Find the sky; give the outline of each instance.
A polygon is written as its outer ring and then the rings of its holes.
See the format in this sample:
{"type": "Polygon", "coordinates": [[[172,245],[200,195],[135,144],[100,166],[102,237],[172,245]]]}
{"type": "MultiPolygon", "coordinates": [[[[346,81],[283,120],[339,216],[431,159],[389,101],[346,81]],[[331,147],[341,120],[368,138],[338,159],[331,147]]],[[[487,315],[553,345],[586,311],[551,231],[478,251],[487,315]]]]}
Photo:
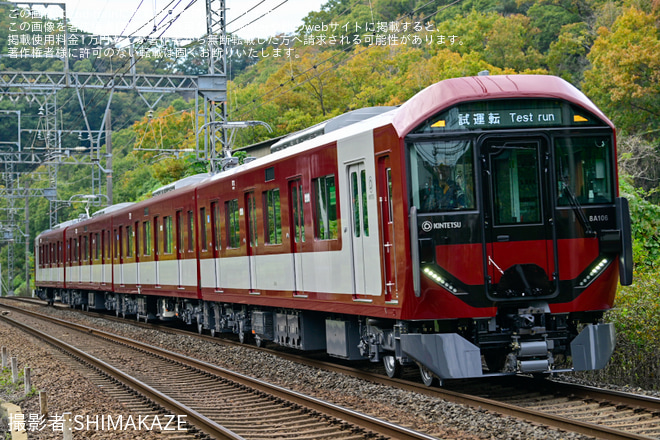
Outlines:
{"type": "MultiPolygon", "coordinates": [[[[69,22],[83,31],[98,35],[129,35],[146,24],[136,35],[147,36],[154,29],[154,14],[171,8],[172,13],[161,21],[159,17],[155,23],[160,29],[154,34],[160,38],[199,38],[205,33],[206,25],[205,0],[57,0],[66,4],[66,11],[69,22]],[[181,14],[171,27],[163,34],[166,24],[179,13],[181,14]],[[194,3],[188,9],[184,10],[189,3],[194,3]]],[[[271,36],[282,32],[291,33],[302,23],[302,19],[311,11],[317,11],[328,0],[225,0],[227,11],[227,30],[244,39],[271,36]],[[256,19],[254,23],[248,24],[256,19]]],[[[49,18],[61,18],[61,9],[51,6],[45,11],[49,18]]]]}

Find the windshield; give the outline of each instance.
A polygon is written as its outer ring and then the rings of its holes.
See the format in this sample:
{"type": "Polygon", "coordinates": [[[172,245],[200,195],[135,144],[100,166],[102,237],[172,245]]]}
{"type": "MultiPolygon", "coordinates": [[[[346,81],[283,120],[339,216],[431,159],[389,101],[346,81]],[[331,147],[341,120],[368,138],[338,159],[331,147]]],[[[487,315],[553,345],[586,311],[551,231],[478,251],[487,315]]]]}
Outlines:
{"type": "Polygon", "coordinates": [[[422,141],[409,143],[409,156],[411,171],[411,198],[412,202],[420,213],[475,209],[474,184],[473,147],[471,140],[455,140],[453,141],[422,141]]]}
{"type": "Polygon", "coordinates": [[[613,190],[612,141],[610,136],[585,136],[581,137],[560,138],[555,139],[555,165],[558,185],[557,194],[558,198],[557,202],[558,206],[569,206],[572,196],[582,205],[609,203],[613,202],[614,195],[613,190]]]}

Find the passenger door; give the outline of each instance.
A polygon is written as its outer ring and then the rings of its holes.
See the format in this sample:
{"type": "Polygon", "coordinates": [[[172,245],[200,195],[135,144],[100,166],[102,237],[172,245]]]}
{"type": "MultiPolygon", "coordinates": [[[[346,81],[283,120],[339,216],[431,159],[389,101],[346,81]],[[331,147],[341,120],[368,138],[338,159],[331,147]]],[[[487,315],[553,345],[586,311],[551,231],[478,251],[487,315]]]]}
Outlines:
{"type": "Polygon", "coordinates": [[[289,182],[289,187],[290,213],[291,249],[293,261],[294,275],[294,296],[305,296],[303,281],[303,255],[301,254],[305,240],[304,202],[304,196],[302,183],[302,179],[298,178],[289,182]]]}
{"type": "Polygon", "coordinates": [[[183,261],[182,263],[184,249],[183,238],[182,211],[177,209],[175,216],[175,251],[177,260],[178,276],[178,287],[181,288],[183,287],[183,261]]]}
{"type": "Polygon", "coordinates": [[[153,219],[153,226],[152,231],[153,235],[154,255],[155,279],[155,285],[160,287],[160,247],[159,236],[160,238],[159,229],[159,217],[155,216],[153,219]]]}
{"type": "Polygon", "coordinates": [[[245,206],[247,207],[246,226],[247,235],[246,239],[250,281],[249,290],[252,292],[257,290],[257,262],[256,258],[258,242],[257,219],[256,201],[254,192],[250,191],[245,194],[245,206]]]}
{"type": "MultiPolygon", "coordinates": [[[[547,176],[549,164],[548,142],[543,136],[514,139],[488,136],[481,144],[481,156],[484,167],[484,195],[488,198],[484,202],[486,238],[486,248],[488,272],[493,284],[499,284],[505,273],[509,274],[499,288],[498,296],[524,296],[531,293],[530,288],[541,288],[544,296],[552,292],[550,283],[555,277],[555,259],[556,251],[552,223],[552,210],[548,203],[550,190],[547,176]],[[544,275],[538,268],[542,269],[548,280],[542,280],[544,275]],[[519,287],[509,286],[512,282],[519,287]],[[512,289],[505,295],[505,289],[512,289]]],[[[537,291],[534,295],[542,295],[537,291]]]]}
{"type": "Polygon", "coordinates": [[[381,230],[383,231],[382,246],[382,250],[384,270],[384,285],[385,301],[391,301],[396,300],[398,289],[396,277],[396,251],[393,208],[392,193],[392,170],[389,156],[379,158],[378,164],[379,182],[379,204],[381,224],[381,230]]]}
{"type": "Polygon", "coordinates": [[[354,295],[367,294],[367,265],[365,259],[365,244],[368,239],[370,234],[368,218],[369,216],[367,200],[366,173],[364,162],[350,165],[348,170],[349,193],[351,212],[351,227],[352,263],[354,286],[354,295]]]}

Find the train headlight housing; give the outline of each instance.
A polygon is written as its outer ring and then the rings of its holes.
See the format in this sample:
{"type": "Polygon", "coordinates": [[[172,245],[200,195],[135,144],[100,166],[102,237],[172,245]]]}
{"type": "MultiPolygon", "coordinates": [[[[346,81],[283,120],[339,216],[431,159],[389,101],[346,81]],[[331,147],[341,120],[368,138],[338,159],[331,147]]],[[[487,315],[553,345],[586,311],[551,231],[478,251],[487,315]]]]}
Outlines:
{"type": "Polygon", "coordinates": [[[455,295],[459,295],[464,293],[466,293],[456,287],[444,277],[439,274],[430,267],[427,267],[422,270],[428,277],[436,283],[455,295]]]}
{"type": "Polygon", "coordinates": [[[604,258],[595,265],[587,275],[583,277],[579,284],[580,287],[586,287],[606,269],[610,261],[606,258],[604,258]]]}

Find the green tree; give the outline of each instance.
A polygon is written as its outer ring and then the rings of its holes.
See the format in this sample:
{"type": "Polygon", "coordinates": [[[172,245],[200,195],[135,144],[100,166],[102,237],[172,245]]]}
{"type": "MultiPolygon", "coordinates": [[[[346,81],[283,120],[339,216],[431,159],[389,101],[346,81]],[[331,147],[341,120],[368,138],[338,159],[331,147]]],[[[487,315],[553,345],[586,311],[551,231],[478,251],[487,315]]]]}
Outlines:
{"type": "Polygon", "coordinates": [[[531,20],[525,16],[517,14],[507,17],[498,17],[495,26],[487,35],[487,41],[484,53],[484,59],[493,65],[502,68],[511,68],[517,71],[541,67],[542,54],[531,44],[539,31],[530,24],[531,20]]]}
{"type": "Polygon", "coordinates": [[[657,133],[660,128],[660,55],[660,21],[657,13],[649,14],[634,8],[629,8],[614,23],[611,30],[601,27],[598,32],[598,36],[588,57],[593,68],[585,73],[584,90],[613,120],[620,129],[627,133],[657,133]]]}
{"type": "Polygon", "coordinates": [[[583,22],[577,22],[563,26],[557,39],[551,43],[546,60],[551,74],[559,76],[577,86],[581,84],[584,78],[584,71],[590,65],[587,56],[593,44],[594,37],[587,24],[583,22]]]}
{"type": "Polygon", "coordinates": [[[527,15],[530,19],[530,25],[539,30],[536,36],[535,48],[543,54],[550,48],[552,42],[556,40],[561,31],[564,26],[582,21],[578,14],[570,12],[556,5],[548,5],[536,3],[527,11],[527,15]]]}

